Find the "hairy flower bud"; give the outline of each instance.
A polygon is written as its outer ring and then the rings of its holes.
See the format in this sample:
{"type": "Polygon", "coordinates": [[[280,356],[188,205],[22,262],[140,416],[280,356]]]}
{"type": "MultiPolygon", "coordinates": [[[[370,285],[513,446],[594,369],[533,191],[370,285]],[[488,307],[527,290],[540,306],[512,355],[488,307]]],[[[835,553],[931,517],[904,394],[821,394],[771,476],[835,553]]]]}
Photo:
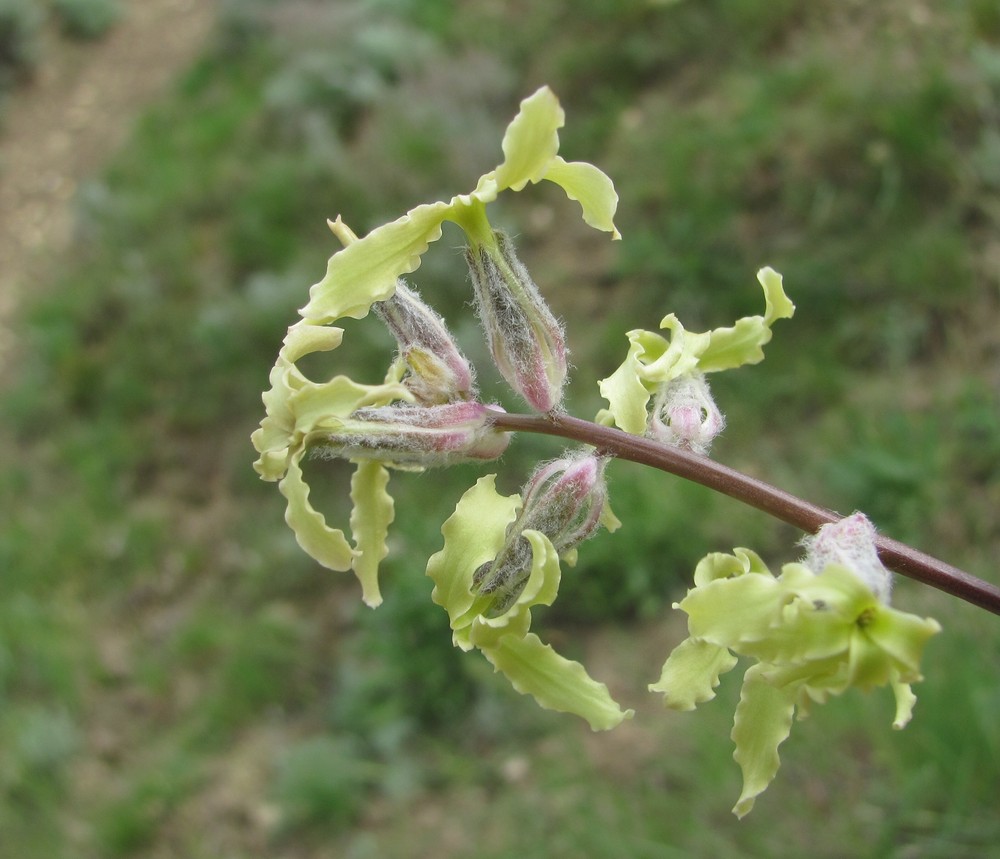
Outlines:
{"type": "Polygon", "coordinates": [[[489,460],[499,457],[509,444],[510,434],[493,429],[489,419],[490,409],[478,402],[463,402],[435,406],[401,405],[362,408],[355,411],[334,431],[324,436],[316,445],[321,455],[352,459],[376,459],[391,465],[425,467],[448,465],[471,460],[489,460]]]}
{"type": "Polygon", "coordinates": [[[823,525],[816,534],[803,540],[807,553],[802,563],[818,575],[830,564],[838,564],[851,570],[859,579],[865,583],[882,603],[889,604],[892,583],[891,574],[880,561],[875,543],[876,530],[864,514],[857,512],[834,523],[823,525]]]}
{"type": "Polygon", "coordinates": [[[517,518],[509,526],[504,547],[492,562],[481,566],[474,574],[473,584],[481,594],[496,594],[487,616],[502,615],[517,598],[523,589],[531,568],[531,546],[523,535],[524,530],[538,531],[548,537],[556,551],[561,554],[571,550],[596,532],[607,502],[607,494],[604,471],[607,460],[592,453],[569,456],[541,465],[528,480],[522,491],[522,508],[517,518]]]}
{"type": "Polygon", "coordinates": [[[504,379],[537,411],[546,412],[560,406],[567,370],[567,353],[563,328],[551,312],[524,266],[516,256],[511,239],[501,231],[494,231],[495,247],[485,243],[468,249],[466,254],[474,288],[476,307],[488,341],[493,360],[504,379]]]}
{"type": "Polygon", "coordinates": [[[473,369],[456,344],[442,317],[421,299],[420,295],[399,280],[392,296],[387,300],[373,304],[373,309],[396,339],[400,356],[406,364],[409,372],[402,381],[421,405],[434,405],[473,399],[475,395],[475,382],[473,369]]]}
{"type": "Polygon", "coordinates": [[[707,454],[713,440],[725,428],[725,418],[715,403],[704,374],[696,372],[683,375],[663,385],[655,399],[647,430],[649,436],[662,442],[691,450],[696,453],[707,454]]]}
{"type": "Polygon", "coordinates": [[[607,459],[591,453],[569,456],[541,465],[530,478],[523,489],[522,527],[537,530],[548,536],[556,550],[561,553],[574,547],[594,534],[598,527],[607,499],[607,492],[604,474],[607,459]]]}

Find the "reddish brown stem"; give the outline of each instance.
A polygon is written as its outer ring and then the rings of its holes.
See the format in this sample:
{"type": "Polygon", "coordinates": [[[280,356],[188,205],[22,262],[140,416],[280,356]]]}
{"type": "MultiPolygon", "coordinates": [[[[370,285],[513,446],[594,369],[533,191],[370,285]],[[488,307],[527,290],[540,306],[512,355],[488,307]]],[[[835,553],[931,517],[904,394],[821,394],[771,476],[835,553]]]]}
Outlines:
{"type": "MultiPolygon", "coordinates": [[[[807,532],[814,533],[823,525],[841,519],[840,515],[703,456],[615,429],[565,415],[522,415],[496,411],[492,419],[493,425],[503,430],[532,432],[562,437],[587,444],[616,457],[653,467],[700,484],[754,507],[807,532]]],[[[880,558],[889,569],[943,591],[1000,616],[1000,588],[898,541],[879,536],[877,543],[880,558]]]]}

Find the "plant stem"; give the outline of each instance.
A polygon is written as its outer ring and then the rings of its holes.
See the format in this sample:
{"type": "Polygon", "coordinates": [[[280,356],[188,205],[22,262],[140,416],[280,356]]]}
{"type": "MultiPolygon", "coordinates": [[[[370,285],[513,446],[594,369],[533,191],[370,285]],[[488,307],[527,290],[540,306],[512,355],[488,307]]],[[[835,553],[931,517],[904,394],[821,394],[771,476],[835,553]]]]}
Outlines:
{"type": "MultiPolygon", "coordinates": [[[[700,484],[754,507],[807,532],[814,533],[823,525],[843,518],[839,514],[811,503],[771,485],[700,455],[613,428],[565,415],[523,415],[496,411],[491,420],[497,429],[539,433],[561,437],[585,443],[618,458],[650,466],[700,484]]],[[[879,557],[887,568],[950,594],[1000,616],[1000,588],[898,541],[878,535],[876,541],[879,557]]]]}

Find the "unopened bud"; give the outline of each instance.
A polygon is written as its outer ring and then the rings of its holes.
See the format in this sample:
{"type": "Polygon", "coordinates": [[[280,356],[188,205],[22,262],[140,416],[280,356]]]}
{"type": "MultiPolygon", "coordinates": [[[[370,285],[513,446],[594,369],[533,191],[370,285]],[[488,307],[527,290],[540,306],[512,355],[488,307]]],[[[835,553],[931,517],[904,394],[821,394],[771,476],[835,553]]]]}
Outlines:
{"type": "Polygon", "coordinates": [[[433,467],[474,460],[489,460],[499,457],[509,445],[510,435],[494,429],[489,419],[491,410],[476,401],[433,406],[401,405],[363,408],[355,411],[335,430],[318,441],[317,447],[321,455],[352,459],[360,458],[375,459],[397,466],[433,467]]]}
{"type": "Polygon", "coordinates": [[[521,515],[523,529],[534,529],[546,534],[559,554],[574,547],[594,534],[598,527],[607,499],[607,492],[604,474],[607,458],[590,453],[566,457],[541,465],[528,480],[522,492],[523,504],[521,515]]]}
{"type": "Polygon", "coordinates": [[[473,399],[475,395],[474,373],[470,364],[456,344],[442,317],[421,299],[420,295],[398,280],[393,296],[372,306],[376,313],[396,339],[400,356],[406,364],[409,372],[402,382],[414,395],[416,402],[422,405],[435,405],[473,399]]]}
{"type": "Polygon", "coordinates": [[[888,604],[892,585],[891,575],[879,559],[875,542],[876,531],[871,522],[859,511],[850,516],[822,526],[814,536],[808,537],[802,542],[808,552],[802,563],[818,575],[830,564],[838,564],[848,568],[865,583],[882,603],[888,604]]]}
{"type": "Polygon", "coordinates": [[[468,249],[466,254],[474,287],[477,310],[487,338],[493,360],[504,379],[538,412],[547,412],[560,406],[567,370],[567,354],[563,329],[548,307],[526,269],[515,254],[512,241],[502,232],[494,231],[495,247],[483,244],[468,249]]]}
{"type": "Polygon", "coordinates": [[[559,554],[574,548],[597,531],[607,502],[607,493],[604,472],[607,459],[591,453],[570,456],[541,465],[529,479],[522,491],[522,508],[517,518],[508,528],[504,547],[492,562],[481,566],[474,574],[473,585],[479,593],[496,595],[486,616],[500,616],[514,603],[524,588],[530,573],[532,558],[531,547],[523,532],[530,529],[544,533],[559,554]]]}
{"type": "Polygon", "coordinates": [[[704,374],[694,373],[681,376],[665,384],[656,396],[648,427],[648,436],[664,443],[688,449],[700,454],[707,453],[715,437],[721,433],[725,426],[725,418],[716,405],[704,374]]]}

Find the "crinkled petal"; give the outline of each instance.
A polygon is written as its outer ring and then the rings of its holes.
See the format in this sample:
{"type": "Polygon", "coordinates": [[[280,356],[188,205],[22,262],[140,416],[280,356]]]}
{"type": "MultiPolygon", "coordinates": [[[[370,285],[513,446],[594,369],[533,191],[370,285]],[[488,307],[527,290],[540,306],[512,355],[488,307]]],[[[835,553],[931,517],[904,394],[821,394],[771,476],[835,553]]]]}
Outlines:
{"type": "Polygon", "coordinates": [[[675,710],[686,711],[695,709],[696,705],[713,699],[722,674],[732,669],[738,660],[728,649],[702,640],[688,638],[674,649],[664,664],[659,681],[648,686],[649,691],[663,693],[665,705],[675,710]]]}
{"type": "Polygon", "coordinates": [[[432,592],[432,601],[448,610],[453,630],[473,621],[467,614],[475,601],[472,586],[473,575],[479,566],[493,559],[503,547],[506,528],[515,519],[520,503],[519,495],[501,496],[495,489],[495,474],[482,477],[462,496],[454,512],[441,528],[445,546],[428,560],[427,575],[436,583],[432,592]]]}
{"type": "Polygon", "coordinates": [[[362,318],[367,315],[372,304],[389,298],[394,293],[397,277],[418,269],[421,256],[432,242],[441,237],[441,223],[452,211],[452,203],[437,202],[418,206],[397,220],[377,228],[363,238],[352,242],[330,258],[325,277],[310,289],[310,301],[299,313],[312,324],[328,323],[342,317],[362,318]]]}
{"type": "Polygon", "coordinates": [[[801,599],[797,599],[784,606],[767,635],[760,640],[740,642],[740,653],[765,662],[780,664],[798,664],[824,660],[839,654],[846,654],[851,643],[854,624],[851,619],[831,610],[821,609],[801,599]]]}
{"type": "Polygon", "coordinates": [[[290,401],[294,394],[309,383],[293,363],[303,356],[318,351],[327,351],[337,348],[342,341],[343,329],[298,323],[289,328],[275,364],[269,375],[270,389],[262,395],[266,413],[259,427],[250,437],[254,447],[262,455],[253,466],[264,480],[278,480],[284,475],[292,444],[296,443],[296,417],[290,401]]]}
{"type": "Polygon", "coordinates": [[[629,350],[625,360],[613,374],[599,382],[600,393],[609,403],[610,408],[606,411],[612,422],[625,432],[641,436],[645,432],[647,419],[647,407],[651,394],[640,378],[641,365],[638,358],[644,353],[643,343],[632,335],[638,332],[629,332],[630,343],[629,350]]]}
{"type": "Polygon", "coordinates": [[[758,270],[757,277],[764,290],[766,306],[764,320],[766,325],[770,325],[778,319],[793,317],[795,306],[784,292],[782,275],[768,266],[758,270]]]}
{"type": "Polygon", "coordinates": [[[593,730],[609,730],[633,715],[633,710],[623,711],[611,697],[605,684],[594,681],[579,663],[568,660],[554,651],[551,646],[543,644],[536,635],[530,633],[522,637],[511,635],[503,636],[495,647],[483,649],[484,654],[497,670],[504,674],[519,693],[532,695],[543,708],[575,714],[585,719],[593,730]]]}
{"type": "Polygon", "coordinates": [[[709,343],[709,335],[687,332],[672,313],[662,320],[660,328],[671,329],[670,341],[657,333],[639,329],[628,332],[629,350],[623,363],[613,374],[599,382],[600,393],[609,403],[609,408],[600,420],[605,423],[613,422],[623,431],[640,435],[645,433],[647,424],[647,408],[652,392],[676,378],[697,368],[699,357],[709,343]]]}
{"type": "Polygon", "coordinates": [[[306,355],[323,351],[330,351],[340,346],[343,338],[343,329],[321,325],[315,325],[304,322],[299,322],[289,328],[280,353],[281,357],[292,365],[306,355]]]}
{"type": "Polygon", "coordinates": [[[696,567],[693,578],[696,587],[700,587],[718,579],[730,578],[749,573],[757,573],[774,578],[758,554],[750,549],[736,548],[732,554],[724,553],[710,553],[701,560],[696,567]]]}
{"type": "Polygon", "coordinates": [[[278,488],[287,501],[285,519],[303,550],[325,567],[339,571],[351,570],[354,554],[343,532],[328,526],[323,515],[314,509],[309,501],[309,488],[303,478],[300,464],[301,452],[290,459],[285,477],[278,483],[278,488]]]}
{"type": "Polygon", "coordinates": [[[864,628],[864,633],[884,652],[891,658],[898,669],[903,680],[909,682],[920,679],[920,663],[925,645],[931,637],[942,630],[939,623],[933,619],[923,618],[887,607],[881,606],[864,628]]]}
{"type": "Polygon", "coordinates": [[[401,384],[397,383],[369,385],[358,383],[346,376],[337,376],[324,384],[308,383],[290,396],[288,402],[295,419],[295,429],[302,434],[339,428],[354,411],[364,407],[386,405],[396,400],[412,401],[414,395],[401,384]]]}
{"type": "Polygon", "coordinates": [[[765,790],[775,776],[780,765],[778,747],[789,735],[794,711],[795,695],[793,687],[777,688],[761,679],[759,666],[755,665],[746,672],[731,736],[736,746],[734,757],[743,772],[743,787],[741,795],[733,810],[737,817],[743,818],[752,808],[756,797],[765,790]]]}
{"type": "Polygon", "coordinates": [[[584,221],[595,229],[612,233],[613,240],[619,240],[621,236],[614,224],[614,218],[619,198],[612,181],[603,171],[588,162],[567,162],[559,156],[555,156],[545,173],[544,178],[561,186],[570,199],[579,202],[582,208],[584,221]]]}
{"type": "Polygon", "coordinates": [[[850,569],[839,564],[829,564],[817,575],[802,563],[792,563],[784,565],[779,581],[793,593],[805,601],[825,610],[829,610],[839,615],[852,624],[862,614],[874,612],[881,604],[868,585],[850,569]]]}
{"type": "Polygon", "coordinates": [[[744,642],[753,642],[766,639],[789,596],[773,577],[755,574],[718,580],[691,590],[677,606],[689,615],[688,626],[692,637],[706,640],[741,653],[744,642]]]}
{"type": "Polygon", "coordinates": [[[698,361],[699,370],[705,373],[714,372],[760,362],[764,358],[763,347],[772,339],[771,325],[778,319],[792,317],[795,308],[784,292],[781,276],[771,268],[763,268],[757,275],[764,290],[766,307],[764,316],[743,317],[732,327],[715,329],[710,334],[711,340],[698,361]]]}
{"type": "Polygon", "coordinates": [[[498,190],[510,189],[516,191],[523,189],[528,182],[536,183],[544,177],[559,149],[558,129],[565,123],[565,114],[553,92],[544,86],[522,101],[518,113],[508,126],[503,139],[502,146],[505,158],[502,164],[497,167],[493,174],[498,190]]]}
{"type": "Polygon", "coordinates": [[[663,337],[652,332],[643,332],[642,341],[646,349],[646,353],[642,375],[647,384],[658,387],[694,371],[700,367],[700,358],[710,343],[710,334],[687,331],[673,313],[661,319],[660,328],[671,332],[669,343],[663,337]],[[660,344],[666,344],[665,350],[660,344]]]}
{"type": "Polygon", "coordinates": [[[363,602],[373,608],[382,603],[378,579],[379,562],[388,554],[387,540],[388,528],[394,518],[394,501],[386,490],[390,473],[380,462],[373,460],[361,460],[357,464],[351,483],[351,496],[353,507],[350,519],[355,555],[353,563],[353,569],[362,587],[363,602]]]}
{"type": "Polygon", "coordinates": [[[904,728],[912,717],[913,709],[917,699],[908,683],[897,682],[891,684],[896,704],[895,716],[892,725],[897,730],[904,728]]]}

